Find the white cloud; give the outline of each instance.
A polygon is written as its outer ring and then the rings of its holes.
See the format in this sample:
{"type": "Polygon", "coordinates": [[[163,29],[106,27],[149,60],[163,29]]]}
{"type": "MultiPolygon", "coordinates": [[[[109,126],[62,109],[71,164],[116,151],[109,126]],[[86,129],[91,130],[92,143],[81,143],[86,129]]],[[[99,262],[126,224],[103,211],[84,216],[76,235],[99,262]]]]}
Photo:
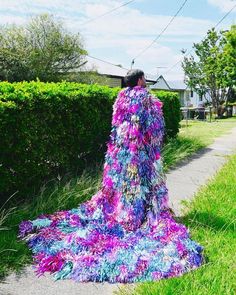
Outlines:
{"type": "Polygon", "coordinates": [[[102,5],[98,4],[99,1],[95,0],[87,0],[89,1],[83,0],[78,1],[50,0],[39,0],[35,1],[29,0],[0,0],[0,4],[1,10],[7,10],[8,13],[27,13],[25,12],[36,14],[34,13],[39,13],[43,12],[50,11],[56,14],[59,12],[63,12],[68,15],[68,13],[81,13],[85,14],[89,18],[94,16],[100,14],[101,10],[96,9],[94,14],[92,7],[99,6],[104,6],[104,12],[106,12],[105,9],[109,10],[118,6],[121,5],[122,1],[112,0],[104,0],[102,5]],[[91,9],[88,8],[91,7],[91,9]]]}
{"type": "Polygon", "coordinates": [[[212,5],[217,7],[218,8],[223,12],[227,12],[231,9],[233,8],[233,7],[236,3],[236,1],[234,0],[208,0],[208,3],[212,5]]]}
{"type": "MultiPolygon", "coordinates": [[[[151,48],[147,51],[139,58],[135,61],[135,67],[146,69],[146,72],[153,75],[157,75],[164,74],[172,65],[176,63],[180,60],[182,59],[182,54],[179,52],[177,52],[169,47],[159,45],[152,48],[151,48]]],[[[183,75],[181,67],[181,63],[179,63],[168,75],[164,75],[167,77],[172,80],[181,80],[183,77],[183,75]]]]}
{"type": "Polygon", "coordinates": [[[1,15],[0,18],[1,18],[0,21],[0,25],[4,25],[13,24],[21,25],[26,23],[26,19],[24,17],[18,16],[13,16],[9,14],[4,14],[6,15],[1,15]]]}
{"type": "MultiPolygon", "coordinates": [[[[129,67],[131,60],[152,42],[152,41],[162,30],[169,21],[171,16],[152,14],[146,14],[142,11],[132,8],[128,5],[121,8],[106,16],[83,25],[84,22],[91,20],[124,3],[124,0],[105,0],[101,1],[95,0],[66,1],[62,0],[39,0],[35,1],[29,0],[0,0],[0,5],[2,13],[0,11],[0,24],[12,22],[22,24],[32,15],[46,12],[50,13],[63,20],[68,29],[72,32],[80,32],[85,41],[85,47],[92,56],[99,52],[99,58],[118,64],[129,67]]],[[[156,73],[156,67],[160,65],[170,67],[181,58],[180,49],[187,44],[189,49],[192,42],[195,42],[202,38],[208,29],[214,25],[212,21],[188,17],[184,17],[178,16],[157,43],[136,60],[137,66],[151,73],[156,73]]],[[[178,79],[181,72],[179,65],[171,71],[171,75],[178,79]]],[[[207,0],[210,2],[217,2],[212,0],[207,0]]],[[[218,2],[228,2],[226,0],[218,2]]]]}

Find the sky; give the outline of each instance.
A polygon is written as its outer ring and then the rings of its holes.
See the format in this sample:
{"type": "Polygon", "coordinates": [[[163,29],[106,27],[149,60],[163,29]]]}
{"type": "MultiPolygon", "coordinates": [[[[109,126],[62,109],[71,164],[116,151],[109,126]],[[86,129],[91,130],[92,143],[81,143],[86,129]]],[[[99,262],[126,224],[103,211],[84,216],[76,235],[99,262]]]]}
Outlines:
{"type": "MultiPolygon", "coordinates": [[[[125,68],[130,69],[132,60],[136,57],[133,68],[138,68],[151,75],[156,76],[163,75],[167,81],[179,80],[183,80],[184,76],[180,61],[183,59],[182,49],[191,50],[193,43],[197,43],[203,39],[209,29],[215,26],[234,5],[236,5],[236,0],[188,0],[180,12],[163,34],[154,44],[144,51],[161,32],[184,2],[184,0],[138,0],[134,1],[122,0],[76,0],[72,1],[58,0],[0,0],[0,24],[4,25],[9,24],[17,24],[24,25],[30,18],[42,13],[48,13],[54,15],[55,18],[63,22],[66,29],[72,33],[80,33],[86,49],[90,55],[117,65],[121,65],[125,68]],[[98,17],[128,2],[130,3],[102,17],[98,17]]],[[[232,24],[236,24],[236,7],[220,24],[216,30],[228,30],[232,24]]]]}

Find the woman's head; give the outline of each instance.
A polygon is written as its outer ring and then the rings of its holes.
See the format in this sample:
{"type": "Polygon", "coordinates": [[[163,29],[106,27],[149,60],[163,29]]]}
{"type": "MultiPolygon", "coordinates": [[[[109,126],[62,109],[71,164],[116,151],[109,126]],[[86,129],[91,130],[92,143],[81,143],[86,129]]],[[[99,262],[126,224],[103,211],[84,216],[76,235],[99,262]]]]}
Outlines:
{"type": "Polygon", "coordinates": [[[125,84],[129,87],[141,86],[144,87],[146,86],[146,82],[144,76],[144,72],[142,70],[136,69],[132,69],[134,70],[129,70],[127,74],[124,78],[124,80],[125,84]]]}

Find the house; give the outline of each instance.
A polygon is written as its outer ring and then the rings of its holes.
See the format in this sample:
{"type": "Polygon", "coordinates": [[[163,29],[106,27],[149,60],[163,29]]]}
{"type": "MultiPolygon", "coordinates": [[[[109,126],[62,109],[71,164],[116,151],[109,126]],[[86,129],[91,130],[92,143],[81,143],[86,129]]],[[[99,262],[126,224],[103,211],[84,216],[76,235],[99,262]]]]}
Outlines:
{"type": "Polygon", "coordinates": [[[165,78],[161,75],[162,76],[159,76],[155,84],[150,86],[150,89],[156,90],[160,90],[178,92],[180,97],[181,106],[192,106],[196,107],[200,105],[203,105],[207,100],[204,98],[199,97],[199,95],[194,91],[188,88],[186,84],[182,81],[169,81],[167,82],[165,78]]]}
{"type": "MultiPolygon", "coordinates": [[[[100,76],[104,76],[104,80],[103,85],[107,85],[111,87],[125,87],[124,78],[126,75],[129,69],[125,68],[120,65],[116,65],[111,63],[94,57],[88,56],[86,57],[87,61],[86,66],[83,70],[84,71],[96,71],[100,76]]],[[[153,76],[149,75],[145,75],[147,84],[153,84],[156,82],[156,78],[153,76]]]]}

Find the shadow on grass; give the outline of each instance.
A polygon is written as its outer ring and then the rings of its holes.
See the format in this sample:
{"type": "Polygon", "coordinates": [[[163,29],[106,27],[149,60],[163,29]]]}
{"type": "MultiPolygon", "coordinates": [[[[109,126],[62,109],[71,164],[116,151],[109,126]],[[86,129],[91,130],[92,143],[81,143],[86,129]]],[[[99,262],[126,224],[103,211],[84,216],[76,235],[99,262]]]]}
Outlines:
{"type": "Polygon", "coordinates": [[[172,169],[176,169],[185,165],[193,160],[202,156],[206,153],[210,151],[211,149],[205,147],[205,145],[201,141],[196,138],[178,137],[177,138],[171,139],[165,144],[162,150],[162,155],[164,162],[164,170],[167,171],[171,168],[172,169]]]}
{"type": "Polygon", "coordinates": [[[197,152],[193,155],[190,155],[181,160],[176,164],[175,163],[174,168],[172,165],[172,171],[177,170],[175,169],[181,168],[195,160],[199,159],[208,153],[212,151],[212,150],[213,149],[209,148],[202,147],[200,150],[196,151],[197,152]]]}

